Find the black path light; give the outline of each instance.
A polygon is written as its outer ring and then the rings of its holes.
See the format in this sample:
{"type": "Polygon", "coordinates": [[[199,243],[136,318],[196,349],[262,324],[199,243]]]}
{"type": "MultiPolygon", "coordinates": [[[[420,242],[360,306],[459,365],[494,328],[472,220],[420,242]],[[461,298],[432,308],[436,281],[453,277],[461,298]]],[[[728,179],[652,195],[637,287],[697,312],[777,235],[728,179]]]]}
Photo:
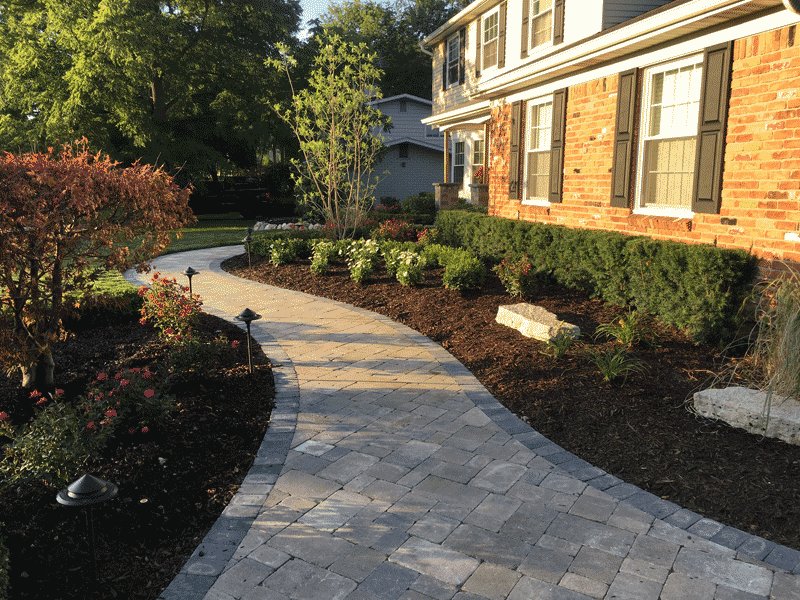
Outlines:
{"type": "Polygon", "coordinates": [[[262,316],[247,308],[235,317],[235,320],[242,321],[246,324],[247,330],[247,347],[248,357],[249,373],[252,374],[252,364],[250,340],[250,325],[252,321],[260,319],[262,316]]]}
{"type": "Polygon", "coordinates": [[[192,295],[192,277],[195,275],[199,274],[201,272],[194,270],[191,266],[186,269],[183,274],[187,276],[189,280],[189,284],[190,298],[192,295]]]}
{"type": "Polygon", "coordinates": [[[118,489],[116,485],[88,474],[86,474],[58,493],[57,500],[61,505],[86,508],[86,520],[89,533],[89,546],[95,580],[99,580],[99,575],[97,567],[93,522],[92,505],[102,503],[116,496],[118,489]]]}
{"type": "Polygon", "coordinates": [[[250,246],[253,240],[252,235],[252,228],[248,227],[247,231],[247,235],[243,238],[242,242],[245,244],[248,257],[248,266],[251,267],[251,259],[250,246]]]}

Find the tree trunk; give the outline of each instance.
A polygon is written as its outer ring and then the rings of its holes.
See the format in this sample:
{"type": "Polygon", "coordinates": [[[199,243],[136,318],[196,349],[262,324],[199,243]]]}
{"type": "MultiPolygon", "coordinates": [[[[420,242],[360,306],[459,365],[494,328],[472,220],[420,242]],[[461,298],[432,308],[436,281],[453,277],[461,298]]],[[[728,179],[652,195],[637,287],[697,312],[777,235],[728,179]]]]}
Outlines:
{"type": "Polygon", "coordinates": [[[166,120],[166,105],[164,93],[163,79],[161,75],[154,75],[152,79],[151,84],[153,119],[157,123],[164,123],[166,120]]]}
{"type": "Polygon", "coordinates": [[[55,387],[54,371],[55,365],[51,352],[47,351],[39,356],[38,361],[30,365],[21,367],[22,373],[22,387],[31,390],[35,389],[42,393],[53,391],[55,387]]]}

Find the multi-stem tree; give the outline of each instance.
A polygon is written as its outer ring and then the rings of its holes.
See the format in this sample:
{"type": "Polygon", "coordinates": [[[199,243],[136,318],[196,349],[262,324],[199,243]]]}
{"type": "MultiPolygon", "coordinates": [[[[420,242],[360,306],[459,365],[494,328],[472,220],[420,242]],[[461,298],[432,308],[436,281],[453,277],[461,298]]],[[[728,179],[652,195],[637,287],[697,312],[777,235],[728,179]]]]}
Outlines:
{"type": "Polygon", "coordinates": [[[137,163],[125,169],[105,156],[90,154],[85,140],[43,153],[0,155],[0,364],[10,371],[22,369],[22,387],[54,386],[54,364],[51,347],[59,332],[67,292],[89,290],[101,270],[130,268],[147,269],[146,263],[170,243],[169,232],[193,221],[194,217],[188,207],[189,190],[180,188],[167,173],[160,169],[137,163]]]}
{"type": "MultiPolygon", "coordinates": [[[[303,196],[301,201],[318,211],[334,228],[338,239],[347,236],[361,223],[372,205],[378,178],[375,170],[384,146],[381,132],[389,125],[389,119],[370,103],[382,97],[377,85],[382,74],[374,65],[375,54],[368,51],[366,44],[348,43],[335,34],[323,36],[307,88],[298,91],[292,83],[292,98],[288,107],[275,107],[298,138],[302,160],[294,160],[303,196]]],[[[283,60],[271,62],[277,68],[283,69],[291,82],[291,67],[295,64],[293,58],[284,51],[283,60]]]]}

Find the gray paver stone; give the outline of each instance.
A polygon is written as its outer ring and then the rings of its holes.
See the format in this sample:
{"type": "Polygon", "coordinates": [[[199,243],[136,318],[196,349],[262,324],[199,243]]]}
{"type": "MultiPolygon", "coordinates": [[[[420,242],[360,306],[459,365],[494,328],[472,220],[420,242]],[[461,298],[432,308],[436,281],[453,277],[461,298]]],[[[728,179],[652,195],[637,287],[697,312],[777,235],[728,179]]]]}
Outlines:
{"type": "Polygon", "coordinates": [[[419,573],[406,568],[396,563],[384,562],[375,569],[346,599],[351,600],[398,600],[419,576],[419,573]]]}
{"type": "Polygon", "coordinates": [[[573,515],[559,514],[547,530],[547,534],[569,541],[584,545],[623,557],[627,555],[636,537],[633,533],[584,519],[573,515]]]}
{"type": "Polygon", "coordinates": [[[409,539],[390,556],[390,560],[408,568],[428,575],[452,585],[460,585],[464,583],[479,565],[479,561],[467,555],[415,537],[409,539]]]}
{"type": "Polygon", "coordinates": [[[520,478],[527,470],[524,466],[518,464],[502,461],[493,461],[479,472],[470,483],[471,486],[497,493],[504,493],[510,489],[520,478]]]}
{"type": "Polygon", "coordinates": [[[646,579],[633,574],[620,572],[609,587],[605,600],[658,600],[662,590],[662,584],[657,582],[646,579]]]}
{"type": "Polygon", "coordinates": [[[771,592],[770,598],[776,600],[800,600],[800,578],[783,572],[776,572],[774,575],[773,586],[771,592]]]}
{"type": "Polygon", "coordinates": [[[763,561],[768,554],[777,546],[777,544],[759,537],[753,536],[749,536],[749,539],[737,549],[737,551],[756,560],[763,561]]]}
{"type": "Polygon", "coordinates": [[[589,600],[590,597],[570,589],[546,583],[528,576],[521,578],[508,597],[508,600],[589,600]]]}
{"type": "Polygon", "coordinates": [[[317,473],[318,477],[335,481],[344,484],[361,474],[374,464],[378,462],[378,458],[370,455],[357,452],[351,452],[329,465],[317,473]]]}
{"type": "Polygon", "coordinates": [[[728,526],[725,526],[709,540],[713,542],[732,549],[737,549],[748,540],[752,536],[738,529],[728,526]]]}
{"type": "Polygon", "coordinates": [[[697,535],[707,539],[710,539],[725,527],[716,521],[706,518],[702,518],[687,529],[687,531],[695,535],[697,535]]]}
{"type": "Polygon", "coordinates": [[[661,596],[661,600],[714,600],[716,585],[708,581],[705,581],[694,577],[690,578],[682,574],[676,573],[671,573],[668,577],[664,585],[661,596]]]}
{"type": "Polygon", "coordinates": [[[567,554],[556,550],[548,549],[537,546],[531,549],[527,556],[517,570],[524,574],[546,582],[555,584],[559,582],[566,572],[573,560],[573,556],[567,554]]]}
{"type": "Polygon", "coordinates": [[[676,504],[644,491],[640,491],[624,499],[625,502],[657,518],[662,519],[678,511],[681,508],[676,504]]]}
{"type": "Polygon", "coordinates": [[[237,598],[242,596],[262,582],[274,569],[258,561],[247,558],[245,558],[223,573],[212,587],[237,598]]]}
{"type": "Polygon", "coordinates": [[[196,575],[181,573],[175,577],[167,588],[160,594],[159,599],[168,600],[200,600],[208,591],[216,579],[214,576],[196,575]]]}
{"type": "Polygon", "coordinates": [[[504,600],[514,587],[522,575],[506,568],[487,562],[483,562],[478,568],[462,586],[462,590],[495,600],[504,600]]]}
{"type": "Polygon", "coordinates": [[[763,560],[767,563],[790,572],[796,572],[800,564],[800,552],[778,544],[763,560]]]}
{"type": "Polygon", "coordinates": [[[357,587],[355,582],[325,569],[310,564],[298,559],[294,559],[286,563],[264,581],[264,586],[286,595],[294,600],[342,600],[357,587]]]}
{"type": "Polygon", "coordinates": [[[617,506],[617,502],[596,497],[589,494],[583,494],[578,498],[569,511],[571,514],[599,522],[606,522],[613,513],[617,506]]]}
{"type": "Polygon", "coordinates": [[[333,563],[340,554],[346,553],[352,548],[352,544],[344,539],[332,536],[306,525],[298,524],[292,524],[269,540],[268,544],[272,547],[305,561],[322,567],[326,567],[333,563]]]}
{"type": "Polygon", "coordinates": [[[680,549],[679,545],[671,542],[662,540],[646,535],[638,535],[633,545],[629,554],[629,558],[646,562],[661,567],[671,569],[680,549]]]}
{"type": "Polygon", "coordinates": [[[590,597],[600,599],[604,597],[607,591],[609,586],[605,583],[573,573],[567,573],[559,583],[559,586],[578,592],[590,597]]]}
{"type": "Polygon", "coordinates": [[[453,585],[447,583],[428,575],[422,574],[412,585],[412,589],[422,594],[427,597],[433,598],[436,600],[450,600],[456,594],[457,588],[453,585]]]}
{"type": "Polygon", "coordinates": [[[568,570],[579,575],[608,584],[613,581],[623,561],[623,558],[585,546],[578,553],[568,570]]]}
{"type": "Polygon", "coordinates": [[[701,516],[687,509],[681,509],[666,517],[664,521],[674,526],[682,529],[686,529],[701,519],[701,516]]]}
{"type": "Polygon", "coordinates": [[[697,578],[717,584],[721,584],[754,594],[768,595],[772,584],[772,572],[763,567],[687,548],[683,548],[678,554],[673,567],[675,572],[693,578],[697,578]]]}

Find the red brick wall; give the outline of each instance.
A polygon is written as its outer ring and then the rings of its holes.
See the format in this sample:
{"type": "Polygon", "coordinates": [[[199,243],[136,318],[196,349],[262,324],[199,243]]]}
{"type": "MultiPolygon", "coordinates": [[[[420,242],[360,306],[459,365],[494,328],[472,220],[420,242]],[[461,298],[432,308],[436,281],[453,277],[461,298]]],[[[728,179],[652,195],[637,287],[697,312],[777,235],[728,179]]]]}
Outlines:
{"type": "Polygon", "coordinates": [[[800,242],[784,241],[784,233],[797,231],[800,223],[800,47],[795,41],[796,27],[788,27],[735,41],[730,105],[720,214],[707,215],[697,214],[691,219],[669,219],[630,214],[630,210],[611,208],[610,188],[618,77],[608,77],[571,87],[568,92],[563,203],[546,206],[527,206],[508,198],[509,126],[511,107],[507,105],[493,108],[491,128],[490,214],[510,218],[646,235],[656,238],[715,244],[721,247],[750,250],[766,261],[777,259],[800,262],[800,242]]]}

